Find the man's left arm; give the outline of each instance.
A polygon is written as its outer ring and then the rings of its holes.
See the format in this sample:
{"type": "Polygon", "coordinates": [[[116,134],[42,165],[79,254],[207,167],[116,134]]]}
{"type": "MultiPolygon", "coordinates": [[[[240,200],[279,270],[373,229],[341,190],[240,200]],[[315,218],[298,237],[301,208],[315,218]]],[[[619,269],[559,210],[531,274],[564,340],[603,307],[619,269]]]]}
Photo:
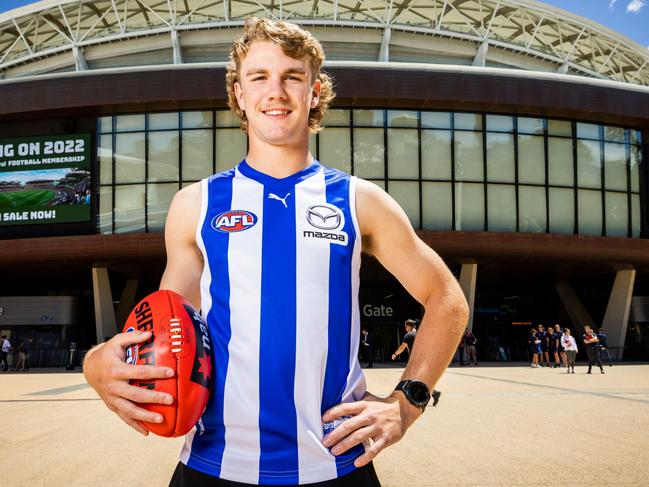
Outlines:
{"type": "MultiPolygon", "coordinates": [[[[452,359],[468,319],[468,307],[462,291],[453,275],[437,253],[418,238],[403,210],[389,195],[372,183],[358,179],[356,195],[356,210],[365,248],[391,273],[418,302],[426,307],[409,360],[401,379],[414,379],[424,382],[431,391],[452,359]]],[[[368,392],[362,401],[337,405],[325,413],[322,419],[326,422],[347,415],[353,416],[344,422],[324,439],[324,444],[336,455],[343,453],[356,445],[372,439],[372,446],[354,462],[357,467],[367,464],[384,448],[400,440],[407,429],[422,413],[421,409],[409,403],[402,392],[394,392],[386,398],[378,398],[368,392]]]]}

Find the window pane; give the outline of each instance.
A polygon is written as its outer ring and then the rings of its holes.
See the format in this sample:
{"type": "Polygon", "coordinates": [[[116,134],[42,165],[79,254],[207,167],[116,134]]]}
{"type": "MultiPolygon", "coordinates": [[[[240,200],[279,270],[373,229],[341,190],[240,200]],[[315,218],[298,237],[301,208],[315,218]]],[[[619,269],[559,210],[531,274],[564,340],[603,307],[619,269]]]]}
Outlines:
{"type": "Polygon", "coordinates": [[[356,126],[373,126],[382,127],[384,124],[384,110],[367,110],[361,109],[359,110],[353,110],[353,124],[356,126]]]}
{"type": "Polygon", "coordinates": [[[542,135],[544,128],[543,119],[535,118],[519,117],[517,129],[519,133],[528,134],[533,134],[542,135]]]}
{"type": "Polygon", "coordinates": [[[98,122],[99,120],[99,124],[98,129],[100,133],[107,133],[112,131],[112,116],[106,116],[102,117],[99,117],[98,122]]]}
{"type": "Polygon", "coordinates": [[[631,188],[631,192],[639,192],[639,160],[640,148],[631,146],[630,151],[631,149],[630,158],[630,166],[631,188]]]}
{"type": "Polygon", "coordinates": [[[431,230],[452,230],[452,192],[451,183],[444,183],[424,182],[422,185],[422,212],[423,228],[431,230]]]}
{"type": "Polygon", "coordinates": [[[605,193],[606,211],[606,235],[611,236],[627,237],[628,217],[628,208],[627,193],[618,193],[608,192],[605,193]]]}
{"type": "Polygon", "coordinates": [[[487,188],[488,204],[488,231],[498,231],[511,232],[516,230],[516,203],[515,186],[511,185],[505,185],[489,184],[487,188]]]}
{"type": "Polygon", "coordinates": [[[421,128],[451,128],[451,112],[421,112],[421,128]]]}
{"type": "Polygon", "coordinates": [[[515,166],[513,134],[495,133],[487,133],[487,180],[495,182],[515,182],[515,166]]]}
{"type": "Polygon", "coordinates": [[[574,193],[573,189],[549,188],[549,219],[550,217],[549,228],[551,233],[570,234],[574,234],[574,193]]]}
{"type": "Polygon", "coordinates": [[[438,179],[451,180],[451,132],[447,130],[422,130],[421,136],[422,179],[438,179]]]}
{"type": "Polygon", "coordinates": [[[601,188],[601,156],[600,143],[593,141],[577,140],[577,163],[578,186],[589,188],[601,188]]]}
{"type": "Polygon", "coordinates": [[[213,146],[212,142],[213,130],[184,130],[182,133],[182,179],[185,181],[190,180],[199,180],[210,176],[213,171],[212,158],[213,160],[213,146]]]}
{"type": "Polygon", "coordinates": [[[584,190],[578,190],[578,233],[581,235],[602,235],[602,200],[600,191],[584,190]]]}
{"type": "Polygon", "coordinates": [[[513,132],[513,117],[509,116],[493,115],[487,115],[486,117],[487,131],[509,132],[513,132]]]}
{"type": "Polygon", "coordinates": [[[467,113],[454,113],[454,128],[464,130],[482,130],[482,119],[481,115],[477,114],[467,113]]]}
{"type": "Polygon", "coordinates": [[[324,120],[324,126],[344,126],[346,127],[350,125],[350,110],[330,109],[325,112],[324,120]]]}
{"type": "Polygon", "coordinates": [[[455,132],[455,176],[456,180],[473,181],[484,181],[483,151],[482,134],[478,132],[455,132]]]}
{"type": "Polygon", "coordinates": [[[606,126],[604,128],[604,138],[608,141],[624,143],[625,141],[625,134],[624,136],[625,129],[620,127],[606,126]]]}
{"type": "Polygon", "coordinates": [[[419,209],[419,187],[417,182],[409,182],[389,181],[389,193],[399,204],[406,213],[409,218],[412,225],[415,229],[418,229],[420,224],[419,209]]]}
{"type": "Polygon", "coordinates": [[[526,186],[519,186],[519,232],[528,232],[541,233],[546,231],[546,195],[545,188],[540,187],[526,186]]]}
{"type": "Polygon", "coordinates": [[[600,138],[599,128],[600,126],[595,124],[581,123],[577,123],[577,138],[596,139],[596,140],[600,138]]]}
{"type": "Polygon", "coordinates": [[[608,189],[627,191],[627,175],[626,152],[626,147],[624,144],[608,143],[605,143],[605,187],[608,189]]]}
{"type": "Polygon", "coordinates": [[[148,114],[149,122],[148,126],[149,130],[168,129],[177,129],[179,125],[179,115],[176,111],[171,113],[166,113],[148,114]]]}
{"type": "Polygon", "coordinates": [[[244,159],[247,152],[247,135],[238,128],[232,128],[230,129],[217,129],[215,132],[216,168],[216,172],[228,170],[236,166],[240,161],[244,159]]]}
{"type": "Polygon", "coordinates": [[[572,126],[571,122],[567,121],[557,120],[548,120],[548,134],[550,135],[565,136],[572,137],[572,126]]]}
{"type": "Polygon", "coordinates": [[[148,182],[165,181],[179,181],[179,142],[178,130],[173,131],[149,132],[148,173],[148,182]]]}
{"type": "Polygon", "coordinates": [[[98,159],[100,174],[99,183],[100,185],[112,183],[112,134],[99,136],[98,159]]]}
{"type": "Polygon", "coordinates": [[[354,171],[356,175],[362,178],[384,178],[384,158],[383,129],[354,129],[354,171]]]}
{"type": "Polygon", "coordinates": [[[104,234],[112,234],[112,195],[113,197],[112,187],[108,186],[103,186],[99,188],[99,212],[98,219],[99,233],[104,234]]]}
{"type": "Polygon", "coordinates": [[[166,217],[171,201],[173,197],[179,188],[178,183],[168,183],[164,184],[149,184],[147,190],[147,206],[148,232],[158,232],[163,230],[166,217]]]}
{"type": "Polygon", "coordinates": [[[544,140],[542,136],[522,135],[518,135],[518,153],[519,175],[519,183],[545,184],[545,157],[544,140]]]}
{"type": "Polygon", "coordinates": [[[393,110],[388,110],[388,126],[393,127],[417,127],[417,111],[393,110]]]}
{"type": "Polygon", "coordinates": [[[145,229],[145,186],[142,184],[138,185],[118,186],[115,189],[115,212],[114,216],[115,224],[115,233],[143,232],[145,229]]]}
{"type": "Polygon", "coordinates": [[[326,166],[339,169],[351,174],[351,157],[350,128],[328,128],[319,133],[319,146],[320,162],[326,166]]]}
{"type": "Polygon", "coordinates": [[[419,179],[418,144],[418,134],[416,129],[388,129],[388,178],[407,179],[419,179]]]}
{"type": "Polygon", "coordinates": [[[126,131],[136,131],[145,129],[145,114],[139,115],[119,115],[115,117],[115,131],[119,132],[126,131]]]}
{"type": "Polygon", "coordinates": [[[182,128],[208,128],[212,126],[212,111],[186,111],[181,113],[182,117],[182,128]]]}
{"type": "Polygon", "coordinates": [[[229,110],[216,110],[215,115],[216,127],[233,127],[240,128],[240,119],[238,115],[233,112],[229,110]]]}
{"type": "Polygon", "coordinates": [[[456,205],[455,214],[456,218],[455,227],[457,231],[480,231],[484,230],[484,184],[455,183],[455,201],[456,205]]]}
{"type": "Polygon", "coordinates": [[[640,200],[639,195],[631,195],[632,215],[632,236],[636,238],[640,236],[640,200]]]}
{"type": "Polygon", "coordinates": [[[571,140],[548,137],[548,180],[550,185],[557,185],[572,186],[574,182],[573,149],[571,140]]]}
{"type": "Polygon", "coordinates": [[[145,132],[138,132],[140,133],[117,134],[115,140],[115,183],[144,182],[145,174],[145,132]]]}

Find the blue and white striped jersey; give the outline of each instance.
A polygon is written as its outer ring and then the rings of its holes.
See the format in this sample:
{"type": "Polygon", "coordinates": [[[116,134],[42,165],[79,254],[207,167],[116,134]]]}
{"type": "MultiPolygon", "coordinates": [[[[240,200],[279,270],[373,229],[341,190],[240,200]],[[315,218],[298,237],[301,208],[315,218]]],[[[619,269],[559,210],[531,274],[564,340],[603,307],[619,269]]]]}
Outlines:
{"type": "Polygon", "coordinates": [[[253,169],[244,160],[235,168],[202,181],[202,210],[195,238],[205,261],[201,282],[201,307],[213,340],[215,370],[212,395],[198,427],[187,435],[180,461],[192,468],[224,479],[250,484],[289,485],[326,481],[352,472],[354,460],[365,450],[361,445],[336,458],[321,443],[323,435],[322,413],[338,403],[361,400],[367,386],[357,358],[360,331],[358,297],[361,242],[355,210],[355,178],[316,163],[287,178],[276,179],[253,169]]]}

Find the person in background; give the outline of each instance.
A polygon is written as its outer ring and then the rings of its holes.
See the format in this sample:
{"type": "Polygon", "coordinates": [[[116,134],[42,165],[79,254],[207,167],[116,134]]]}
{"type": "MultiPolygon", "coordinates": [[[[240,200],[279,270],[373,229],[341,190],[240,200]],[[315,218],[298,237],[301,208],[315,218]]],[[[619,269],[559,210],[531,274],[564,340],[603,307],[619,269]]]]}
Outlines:
{"type": "Polygon", "coordinates": [[[0,339],[0,364],[3,364],[3,371],[7,372],[8,368],[8,354],[11,348],[11,344],[6,335],[2,335],[0,339]]]}
{"type": "Polygon", "coordinates": [[[554,358],[553,368],[561,367],[560,357],[558,352],[560,345],[560,341],[561,335],[555,332],[552,326],[549,326],[547,334],[548,332],[549,355],[554,358]]]}
{"type": "Polygon", "coordinates": [[[609,367],[612,367],[612,359],[608,349],[607,340],[607,334],[604,329],[600,327],[596,335],[599,341],[600,351],[600,358],[605,355],[607,359],[609,367]]]}
{"type": "Polygon", "coordinates": [[[586,346],[586,350],[588,358],[589,366],[587,373],[591,374],[592,365],[597,364],[600,368],[601,373],[604,374],[605,373],[603,367],[600,356],[600,351],[599,340],[593,329],[587,324],[584,328],[584,333],[582,338],[586,346]]]}
{"type": "Polygon", "coordinates": [[[537,338],[540,342],[540,349],[539,363],[542,367],[544,363],[548,367],[550,366],[549,362],[548,345],[548,334],[542,324],[538,324],[538,330],[536,334],[537,338]]]}
{"type": "Polygon", "coordinates": [[[473,360],[475,366],[478,366],[476,347],[477,342],[477,338],[473,335],[471,331],[467,329],[463,338],[463,339],[467,353],[468,358],[467,365],[470,365],[472,360],[473,360]]]}
{"type": "Polygon", "coordinates": [[[555,334],[557,334],[559,339],[559,353],[562,363],[564,367],[567,367],[567,355],[562,345],[561,340],[563,333],[559,324],[555,324],[554,326],[555,330],[555,334]]]}
{"type": "Polygon", "coordinates": [[[570,328],[564,328],[563,334],[561,339],[561,343],[564,350],[566,354],[567,360],[567,373],[575,374],[574,368],[576,356],[578,349],[577,344],[573,336],[571,336],[570,328]]]}
{"type": "Polygon", "coordinates": [[[540,367],[539,363],[540,349],[540,342],[536,336],[537,331],[535,328],[531,328],[528,337],[528,348],[530,355],[531,359],[531,363],[530,365],[532,368],[536,368],[540,367]]]}
{"type": "Polygon", "coordinates": [[[363,328],[361,331],[361,338],[362,356],[368,363],[367,367],[372,369],[373,365],[373,356],[374,352],[373,345],[373,334],[370,334],[367,329],[363,328]]]}
{"type": "Polygon", "coordinates": [[[458,352],[460,364],[461,366],[465,366],[466,365],[464,361],[465,347],[464,336],[462,336],[458,344],[458,352]]]}

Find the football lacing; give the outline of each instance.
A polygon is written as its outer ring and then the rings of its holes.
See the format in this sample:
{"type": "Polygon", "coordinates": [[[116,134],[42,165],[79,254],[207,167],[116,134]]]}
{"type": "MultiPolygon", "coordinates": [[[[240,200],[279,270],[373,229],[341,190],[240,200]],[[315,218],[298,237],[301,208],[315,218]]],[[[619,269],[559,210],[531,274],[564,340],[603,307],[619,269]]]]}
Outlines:
{"type": "MultiPolygon", "coordinates": [[[[170,332],[172,333],[171,338],[173,340],[170,344],[174,347],[181,347],[183,343],[182,340],[182,334],[181,336],[182,329],[179,325],[179,318],[170,318],[171,324],[170,332]]],[[[172,348],[171,351],[173,353],[178,353],[182,352],[182,348],[172,348]]]]}

